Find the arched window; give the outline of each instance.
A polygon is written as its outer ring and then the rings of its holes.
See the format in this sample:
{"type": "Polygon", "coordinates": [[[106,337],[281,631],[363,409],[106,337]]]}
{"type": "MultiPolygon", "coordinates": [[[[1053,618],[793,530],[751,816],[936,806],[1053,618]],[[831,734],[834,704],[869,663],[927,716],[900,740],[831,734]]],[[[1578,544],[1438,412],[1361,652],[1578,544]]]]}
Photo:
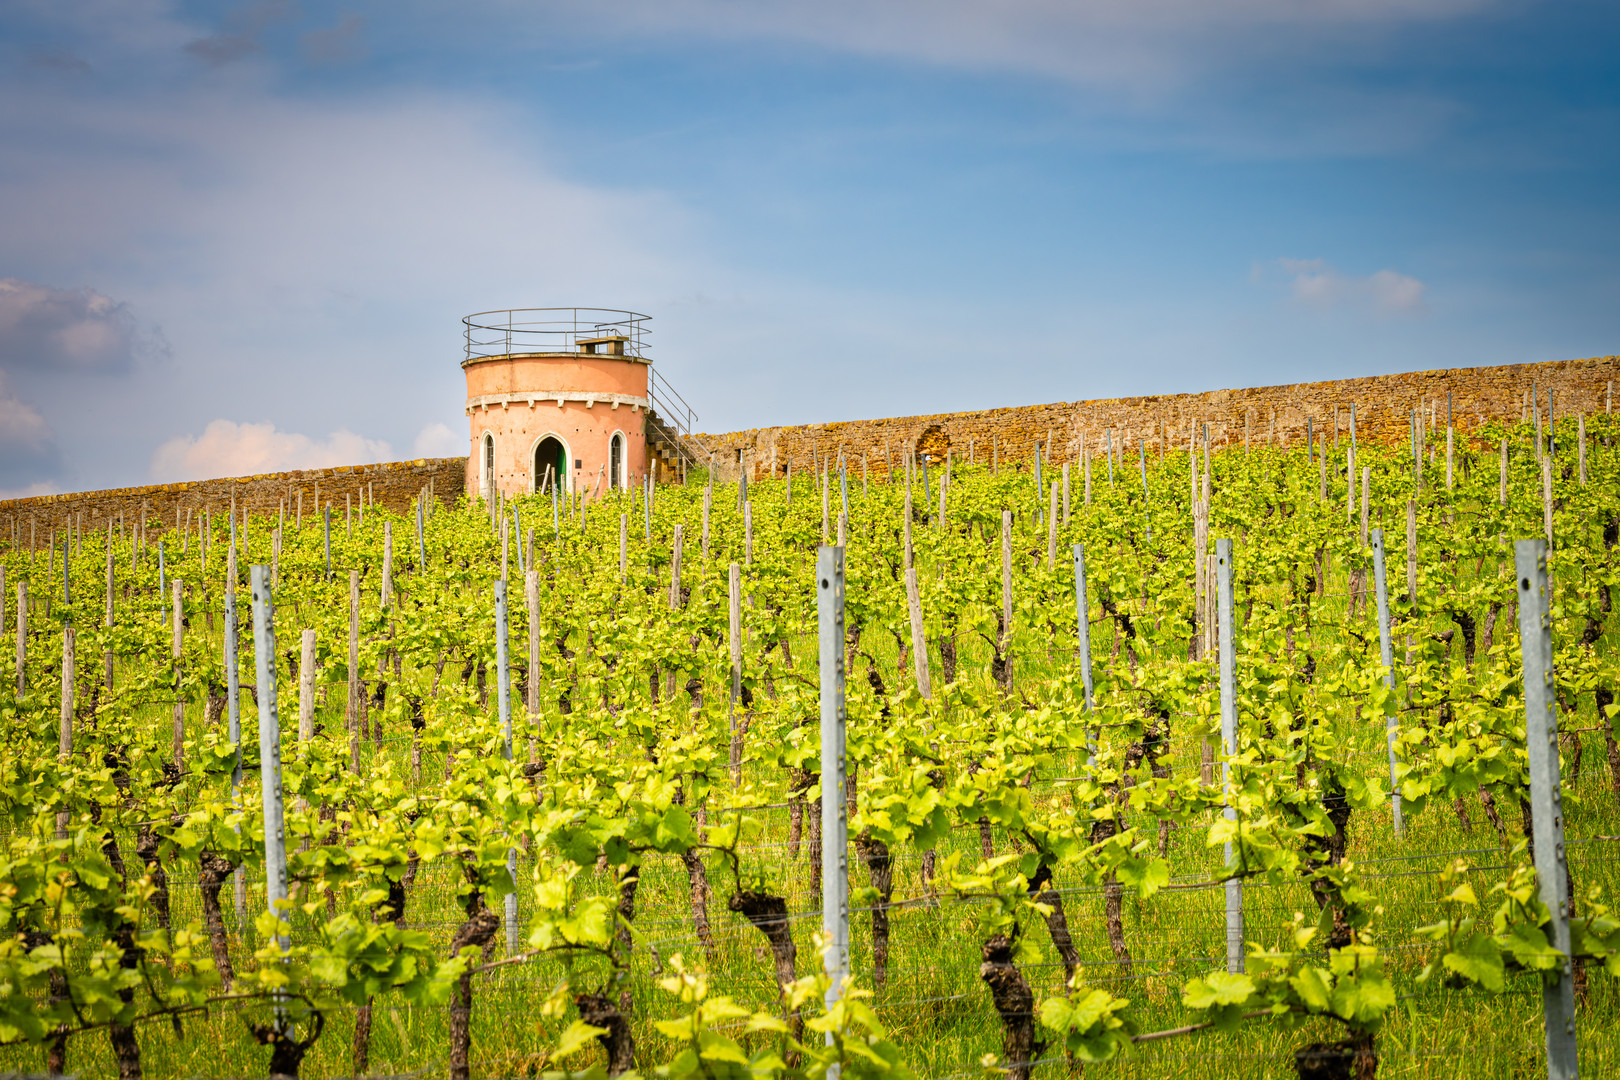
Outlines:
{"type": "Polygon", "coordinates": [[[610,487],[617,490],[623,482],[624,448],[624,438],[622,434],[616,433],[610,438],[610,456],[609,465],[610,487]]]}
{"type": "Polygon", "coordinates": [[[495,455],[493,434],[486,433],[483,440],[483,486],[485,499],[493,498],[495,481],[495,455]]]}

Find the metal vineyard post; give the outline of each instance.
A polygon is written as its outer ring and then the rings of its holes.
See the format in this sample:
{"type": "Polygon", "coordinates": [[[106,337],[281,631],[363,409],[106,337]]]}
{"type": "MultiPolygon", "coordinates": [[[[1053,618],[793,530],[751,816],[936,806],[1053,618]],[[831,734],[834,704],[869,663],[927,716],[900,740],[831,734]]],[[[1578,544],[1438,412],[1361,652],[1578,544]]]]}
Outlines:
{"type": "MultiPolygon", "coordinates": [[[[1221,727],[1224,752],[1228,759],[1236,754],[1235,645],[1231,568],[1232,564],[1232,541],[1229,537],[1216,540],[1216,553],[1219,632],[1221,727]]],[[[1244,971],[1243,945],[1244,935],[1243,902],[1243,882],[1236,877],[1225,881],[1226,955],[1228,973],[1244,971]]],[[[1222,763],[1222,780],[1227,802],[1223,815],[1230,821],[1236,821],[1236,808],[1231,803],[1231,764],[1228,760],[1222,763]]],[[[1227,864],[1231,864],[1232,844],[1226,843],[1225,857],[1227,864]]]]}
{"type": "Polygon", "coordinates": [[[1526,747],[1529,771],[1534,857],[1540,899],[1552,915],[1548,942],[1564,955],[1558,967],[1543,974],[1543,1000],[1548,1080],[1574,1080],[1579,1075],[1568,899],[1568,879],[1561,800],[1557,718],[1555,705],[1547,548],[1540,539],[1523,539],[1515,542],[1515,555],[1526,718],[1526,747]]]}
{"type": "MultiPolygon", "coordinates": [[[[1375,591],[1379,630],[1381,662],[1385,669],[1385,686],[1392,693],[1394,689],[1393,658],[1387,587],[1384,536],[1383,530],[1371,530],[1371,540],[1374,563],[1375,591]]],[[[1403,817],[1397,777],[1397,759],[1396,750],[1398,722],[1392,714],[1387,721],[1387,740],[1394,828],[1397,836],[1403,835],[1403,817]]]]}
{"type": "MultiPolygon", "coordinates": [[[[817,572],[820,696],[823,930],[826,941],[825,970],[830,982],[825,1001],[829,1009],[839,1000],[849,963],[848,849],[846,806],[844,623],[844,551],[838,547],[822,546],[818,552],[817,572]]],[[[828,1069],[829,1080],[836,1080],[834,1069],[828,1069]]]]}

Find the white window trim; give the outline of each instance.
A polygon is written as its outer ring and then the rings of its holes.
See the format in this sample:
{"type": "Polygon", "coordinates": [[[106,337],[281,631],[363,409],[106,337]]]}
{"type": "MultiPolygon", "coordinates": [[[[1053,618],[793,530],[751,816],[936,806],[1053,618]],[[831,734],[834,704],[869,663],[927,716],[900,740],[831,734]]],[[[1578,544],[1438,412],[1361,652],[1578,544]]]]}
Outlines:
{"type": "Polygon", "coordinates": [[[492,430],[485,428],[477,440],[479,467],[479,498],[491,498],[495,490],[495,477],[492,473],[491,459],[494,457],[493,448],[495,436],[492,430]],[[486,442],[490,448],[486,451],[486,442]]]}
{"type": "Polygon", "coordinates": [[[614,438],[620,439],[622,446],[618,482],[619,490],[629,490],[629,454],[628,435],[621,429],[614,429],[609,436],[609,450],[608,454],[609,464],[611,464],[612,442],[614,438]]]}

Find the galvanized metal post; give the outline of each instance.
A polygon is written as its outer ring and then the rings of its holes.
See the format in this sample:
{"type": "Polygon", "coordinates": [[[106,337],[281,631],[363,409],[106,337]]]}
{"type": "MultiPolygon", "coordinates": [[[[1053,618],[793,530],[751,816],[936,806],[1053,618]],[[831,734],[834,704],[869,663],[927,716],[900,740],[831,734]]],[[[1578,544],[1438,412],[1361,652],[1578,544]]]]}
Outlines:
{"type": "Polygon", "coordinates": [[[326,579],[330,580],[331,574],[331,508],[328,504],[324,509],[323,518],[323,541],[326,579]]]}
{"type": "MultiPolygon", "coordinates": [[[[494,587],[498,716],[503,740],[503,758],[509,762],[513,760],[513,733],[510,702],[510,681],[508,635],[508,582],[504,577],[496,580],[494,587]]],[[[506,932],[506,947],[509,955],[519,951],[519,933],[516,891],[504,897],[504,920],[506,932]]],[[[516,888],[516,848],[511,848],[508,853],[507,867],[516,888]]]]}
{"type": "MultiPolygon", "coordinates": [[[[160,623],[167,625],[167,611],[161,606],[162,600],[167,594],[167,584],[165,562],[165,552],[164,541],[159,539],[157,546],[159,580],[158,587],[158,595],[160,607],[160,623]]],[[[66,582],[66,564],[64,560],[64,586],[66,582]]]]}
{"type": "Polygon", "coordinates": [[[844,551],[839,547],[823,546],[818,550],[817,581],[821,726],[822,899],[823,929],[827,947],[823,963],[831,984],[825,997],[828,1009],[840,999],[843,980],[848,971],[849,929],[848,854],[846,807],[844,620],[844,551]]]}
{"type": "Polygon", "coordinates": [[[729,726],[729,766],[733,787],[739,786],[741,779],[741,745],[738,735],[738,724],[736,710],[741,694],[742,656],[741,623],[741,577],[739,563],[730,562],[728,574],[728,638],[730,669],[730,693],[728,702],[729,726]]]}
{"type": "Polygon", "coordinates": [[[1526,715],[1526,739],[1535,861],[1540,899],[1552,914],[1550,944],[1565,955],[1558,968],[1543,974],[1543,998],[1548,1080],[1573,1080],[1579,1075],[1568,906],[1568,880],[1562,811],[1551,624],[1549,616],[1550,595],[1545,544],[1541,539],[1523,539],[1515,542],[1519,616],[1526,715]]]}
{"type": "MultiPolygon", "coordinates": [[[[1375,589],[1380,641],[1380,659],[1386,671],[1386,688],[1393,692],[1395,684],[1386,573],[1384,530],[1378,529],[1370,532],[1374,563],[1375,589]]],[[[1387,721],[1387,742],[1394,827],[1397,836],[1403,835],[1403,817],[1397,777],[1396,741],[1398,732],[1398,721],[1392,714],[1387,721]]]]}
{"type": "MultiPolygon", "coordinates": [[[[1076,607],[1077,611],[1077,646],[1085,709],[1089,713],[1093,705],[1094,687],[1092,669],[1084,544],[1075,544],[1072,548],[1074,562],[1076,607]]],[[[1088,749],[1088,766],[1094,765],[1097,745],[1096,733],[1088,729],[1087,737],[1088,749]]]]}
{"type": "MultiPolygon", "coordinates": [[[[286,860],[281,781],[280,736],[276,686],[277,662],[270,566],[254,565],[251,569],[251,601],[253,618],[257,687],[266,869],[267,906],[279,918],[288,914],[278,908],[287,897],[286,860]]],[[[284,935],[278,943],[285,952],[291,945],[284,935]]]]}
{"type": "MultiPolygon", "coordinates": [[[[419,497],[416,509],[416,536],[418,548],[418,573],[423,572],[425,568],[425,538],[424,534],[425,528],[423,505],[419,497]]],[[[514,507],[514,521],[518,521],[516,507],[514,507]]],[[[520,522],[517,535],[521,538],[522,534],[520,522]]]]}
{"type": "MultiPolygon", "coordinates": [[[[1233,615],[1232,572],[1233,543],[1229,537],[1216,540],[1216,555],[1219,633],[1219,679],[1223,749],[1227,759],[1222,765],[1222,780],[1227,799],[1224,815],[1228,821],[1236,821],[1236,808],[1231,803],[1231,767],[1229,759],[1237,753],[1235,687],[1235,635],[1233,615]]],[[[1233,877],[1225,882],[1227,972],[1236,973],[1244,971],[1243,882],[1233,877]]],[[[1226,863],[1231,864],[1232,846],[1228,841],[1225,851],[1226,863]]]]}

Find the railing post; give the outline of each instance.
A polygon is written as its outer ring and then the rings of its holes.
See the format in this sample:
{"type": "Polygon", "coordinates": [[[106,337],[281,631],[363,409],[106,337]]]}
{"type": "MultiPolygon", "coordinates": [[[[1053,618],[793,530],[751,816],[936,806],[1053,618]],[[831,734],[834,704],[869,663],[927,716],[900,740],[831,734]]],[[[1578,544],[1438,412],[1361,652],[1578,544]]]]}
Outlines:
{"type": "MultiPolygon", "coordinates": [[[[1222,778],[1227,804],[1223,814],[1228,821],[1235,821],[1237,816],[1232,797],[1230,758],[1237,754],[1235,688],[1235,640],[1231,570],[1233,546],[1230,537],[1216,540],[1219,635],[1219,677],[1222,739],[1226,759],[1222,765],[1222,778]]],[[[1243,882],[1232,877],[1225,882],[1226,952],[1228,973],[1236,973],[1244,971],[1243,882]]],[[[1231,864],[1232,844],[1226,843],[1225,856],[1227,864],[1231,864]]]]}
{"type": "MultiPolygon", "coordinates": [[[[844,552],[840,547],[822,546],[818,552],[816,581],[818,605],[821,747],[822,881],[823,932],[826,939],[825,970],[831,983],[825,997],[829,1009],[839,1000],[848,965],[849,930],[848,865],[846,805],[844,623],[844,552]]],[[[827,1076],[837,1080],[830,1068],[827,1076]]]]}
{"type": "MultiPolygon", "coordinates": [[[[1370,532],[1374,563],[1375,589],[1379,628],[1381,662],[1386,670],[1386,688],[1393,692],[1395,684],[1387,588],[1384,530],[1378,529],[1370,532]]],[[[1387,740],[1394,828],[1397,836],[1403,835],[1403,816],[1397,778],[1397,744],[1398,721],[1392,714],[1387,720],[1387,740]]]]}
{"type": "Polygon", "coordinates": [[[1551,913],[1550,944],[1565,955],[1557,968],[1543,973],[1543,1000],[1548,1080],[1574,1080],[1579,1075],[1568,899],[1569,893],[1561,796],[1551,625],[1549,615],[1550,595],[1545,542],[1539,539],[1516,540],[1515,548],[1526,719],[1526,746],[1529,771],[1534,857],[1540,899],[1551,913]]]}

